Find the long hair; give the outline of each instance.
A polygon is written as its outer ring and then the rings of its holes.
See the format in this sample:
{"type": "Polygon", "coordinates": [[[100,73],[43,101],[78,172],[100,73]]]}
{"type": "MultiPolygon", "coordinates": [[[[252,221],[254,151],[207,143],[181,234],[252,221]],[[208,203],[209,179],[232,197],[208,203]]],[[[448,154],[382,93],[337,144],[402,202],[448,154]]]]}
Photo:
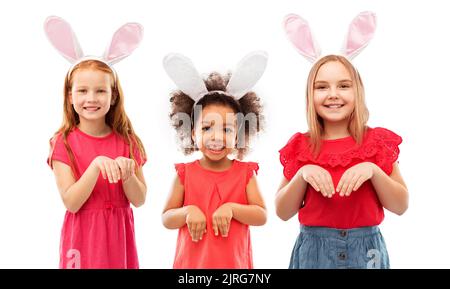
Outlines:
{"type": "Polygon", "coordinates": [[[61,136],[68,154],[71,164],[72,171],[77,179],[81,175],[76,165],[73,152],[68,143],[67,138],[70,133],[80,122],[79,117],[72,105],[70,99],[70,93],[72,88],[74,72],[81,69],[92,69],[108,73],[113,81],[112,86],[112,99],[114,101],[105,117],[106,124],[111,127],[113,131],[120,135],[130,147],[130,157],[136,161],[136,157],[134,154],[134,149],[136,145],[142,159],[146,159],[146,155],[144,147],[140,139],[135,133],[130,120],[126,114],[124,107],[124,101],[123,92],[118,78],[111,69],[103,62],[95,60],[87,60],[79,63],[70,71],[66,74],[64,88],[63,120],[60,127],[56,132],[50,141],[51,146],[57,137],[61,136]]]}
{"type": "Polygon", "coordinates": [[[317,61],[313,66],[310,71],[307,82],[306,97],[307,121],[309,129],[309,135],[311,147],[311,151],[317,156],[319,154],[321,147],[321,142],[324,132],[324,123],[322,118],[316,112],[313,99],[314,95],[314,85],[319,69],[326,63],[333,61],[343,64],[348,71],[354,84],[355,98],[355,107],[353,112],[351,113],[348,125],[348,129],[350,134],[359,146],[362,143],[365,131],[366,131],[369,114],[365,101],[364,87],[360,76],[358,72],[350,62],[345,57],[336,55],[328,55],[317,61]]]}

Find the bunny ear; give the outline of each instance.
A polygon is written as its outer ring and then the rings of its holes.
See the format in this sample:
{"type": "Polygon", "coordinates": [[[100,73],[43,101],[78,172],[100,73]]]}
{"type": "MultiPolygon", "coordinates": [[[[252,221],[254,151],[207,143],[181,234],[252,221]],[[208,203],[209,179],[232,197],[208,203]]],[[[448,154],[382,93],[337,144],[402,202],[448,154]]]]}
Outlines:
{"type": "Polygon", "coordinates": [[[227,86],[226,91],[236,99],[242,98],[254,86],[264,73],[267,63],[267,53],[263,51],[254,51],[245,56],[238,64],[229,81],[227,86]]]}
{"type": "Polygon", "coordinates": [[[180,54],[171,53],[164,57],[163,64],[164,68],[169,76],[177,86],[181,90],[195,101],[199,100],[200,96],[208,92],[205,83],[196,69],[190,59],[180,54]]]}
{"type": "Polygon", "coordinates": [[[113,36],[110,44],[106,50],[103,57],[110,65],[114,64],[120,61],[131,54],[139,45],[143,37],[143,28],[140,24],[136,23],[127,23],[121,27],[115,32],[113,36]]]}
{"type": "Polygon", "coordinates": [[[302,18],[298,15],[294,14],[290,14],[285,17],[284,22],[284,28],[288,38],[293,44],[301,55],[311,62],[313,62],[320,57],[321,52],[320,48],[315,40],[313,36],[309,25],[307,21],[302,18]]]}
{"type": "Polygon", "coordinates": [[[44,24],[44,29],[47,36],[50,42],[59,52],[64,57],[72,64],[76,62],[79,59],[83,57],[83,53],[75,34],[69,24],[63,19],[59,17],[53,16],[49,16],[46,20],[44,24]]]}
{"type": "Polygon", "coordinates": [[[342,53],[351,60],[362,51],[368,44],[373,37],[376,29],[376,15],[372,12],[362,12],[356,16],[350,24],[347,36],[342,53]]]}

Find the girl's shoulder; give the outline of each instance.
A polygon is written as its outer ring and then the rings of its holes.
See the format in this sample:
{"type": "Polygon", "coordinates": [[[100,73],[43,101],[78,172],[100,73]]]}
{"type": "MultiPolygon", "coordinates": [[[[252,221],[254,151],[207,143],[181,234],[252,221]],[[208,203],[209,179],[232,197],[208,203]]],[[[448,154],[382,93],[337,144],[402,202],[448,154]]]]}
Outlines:
{"type": "Polygon", "coordinates": [[[184,186],[185,181],[185,177],[187,168],[189,168],[195,165],[196,161],[191,161],[193,162],[183,163],[175,163],[174,166],[175,170],[180,181],[184,186]]]}
{"type": "Polygon", "coordinates": [[[298,154],[302,153],[304,154],[308,152],[310,148],[309,143],[309,133],[307,132],[303,133],[299,132],[296,132],[296,133],[292,135],[288,141],[279,151],[281,159],[280,159],[282,164],[284,164],[291,159],[296,157],[298,154]]]}
{"type": "Polygon", "coordinates": [[[379,127],[372,128],[368,127],[365,134],[365,142],[375,141],[388,144],[391,143],[398,145],[403,141],[402,137],[387,128],[379,127]]]}
{"type": "Polygon", "coordinates": [[[237,170],[239,174],[243,172],[246,176],[246,183],[248,183],[251,178],[256,175],[258,175],[259,168],[259,164],[256,162],[249,161],[245,162],[244,161],[234,160],[235,163],[238,170],[237,170]]]}

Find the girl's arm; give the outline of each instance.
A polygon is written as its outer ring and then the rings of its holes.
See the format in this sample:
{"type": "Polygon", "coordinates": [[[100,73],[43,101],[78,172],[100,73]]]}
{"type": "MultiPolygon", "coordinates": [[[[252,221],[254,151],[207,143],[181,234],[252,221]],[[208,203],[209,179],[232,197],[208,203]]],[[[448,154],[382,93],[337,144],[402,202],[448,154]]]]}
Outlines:
{"type": "Polygon", "coordinates": [[[307,182],[301,177],[300,169],[293,178],[289,182],[284,176],[280,185],[275,199],[276,213],[278,217],[285,221],[289,220],[292,217],[297,214],[300,207],[303,201],[305,194],[307,186],[307,182]]]}
{"type": "Polygon", "coordinates": [[[285,178],[284,177],[281,183],[275,199],[276,207],[276,213],[282,220],[286,221],[296,214],[301,206],[305,195],[306,189],[308,184],[312,186],[317,191],[327,198],[331,198],[335,193],[333,182],[330,173],[325,169],[316,165],[305,165],[301,167],[290,181],[285,178]]]}
{"type": "Polygon", "coordinates": [[[371,181],[377,193],[379,199],[384,208],[398,215],[402,215],[406,211],[408,207],[409,197],[408,191],[405,183],[400,173],[397,161],[393,165],[393,171],[389,177],[381,168],[374,164],[373,167],[373,175],[371,181]]]}
{"type": "Polygon", "coordinates": [[[184,197],[184,187],[181,183],[178,174],[173,183],[172,188],[166,203],[162,216],[163,224],[166,228],[171,229],[177,229],[183,227],[186,223],[186,219],[188,207],[183,207],[184,197]]]}
{"type": "Polygon", "coordinates": [[[89,197],[97,181],[100,171],[95,159],[89,166],[77,182],[72,173],[71,167],[61,161],[52,161],[53,170],[55,175],[57,186],[65,206],[69,212],[75,213],[79,210],[89,197]]]}
{"type": "Polygon", "coordinates": [[[206,218],[203,212],[198,207],[193,205],[183,206],[184,200],[184,188],[177,174],[173,183],[172,189],[169,196],[162,214],[163,225],[169,229],[178,229],[187,224],[188,229],[193,241],[196,242],[202,239],[203,234],[206,232],[206,218]]]}
{"type": "Polygon", "coordinates": [[[122,182],[123,187],[125,194],[127,198],[136,208],[144,204],[145,202],[147,189],[145,181],[143,174],[142,167],[140,167],[135,174],[133,174],[127,179],[122,182]]]}

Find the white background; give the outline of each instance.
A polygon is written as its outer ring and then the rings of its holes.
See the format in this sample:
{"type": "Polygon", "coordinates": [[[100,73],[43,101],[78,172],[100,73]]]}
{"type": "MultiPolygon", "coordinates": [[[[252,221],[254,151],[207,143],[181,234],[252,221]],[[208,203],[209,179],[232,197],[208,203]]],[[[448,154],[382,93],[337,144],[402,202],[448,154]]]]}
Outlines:
{"type": "Polygon", "coordinates": [[[304,91],[310,64],[297,53],[286,39],[280,22],[287,13],[297,13],[308,19],[325,53],[338,52],[349,23],[359,11],[372,10],[378,14],[378,30],[371,44],[354,61],[365,83],[368,106],[371,114],[369,125],[387,127],[404,137],[399,160],[401,170],[410,192],[410,209],[401,217],[388,213],[381,227],[388,247],[392,268],[450,268],[450,250],[448,166],[449,162],[447,129],[450,104],[449,85],[449,37],[450,17],[443,1],[229,1],[133,1],[2,1],[0,5],[0,52],[2,59],[0,65],[0,268],[57,268],[59,239],[65,210],[58,193],[52,172],[46,164],[48,141],[62,121],[63,81],[69,65],[49,44],[43,32],[43,22],[48,15],[59,15],[71,23],[86,54],[101,54],[115,30],[127,21],[140,22],[145,28],[144,41],[134,54],[116,66],[125,93],[126,109],[147,150],[149,160],[143,170],[149,187],[145,206],[134,210],[137,244],[141,268],[172,268],[177,232],[163,228],[160,217],[174,174],[173,163],[191,161],[180,153],[176,145],[174,132],[169,125],[169,92],[175,88],[161,66],[163,56],[170,52],[180,52],[190,57],[201,72],[216,70],[226,73],[247,53],[256,49],[266,50],[270,57],[267,71],[255,88],[264,101],[267,125],[247,159],[260,162],[259,182],[268,208],[268,223],[262,227],[251,227],[255,268],[287,268],[291,251],[298,232],[298,222],[295,217],[284,223],[274,213],[274,198],[282,173],[277,152],[294,132],[306,130],[304,91]]]}

